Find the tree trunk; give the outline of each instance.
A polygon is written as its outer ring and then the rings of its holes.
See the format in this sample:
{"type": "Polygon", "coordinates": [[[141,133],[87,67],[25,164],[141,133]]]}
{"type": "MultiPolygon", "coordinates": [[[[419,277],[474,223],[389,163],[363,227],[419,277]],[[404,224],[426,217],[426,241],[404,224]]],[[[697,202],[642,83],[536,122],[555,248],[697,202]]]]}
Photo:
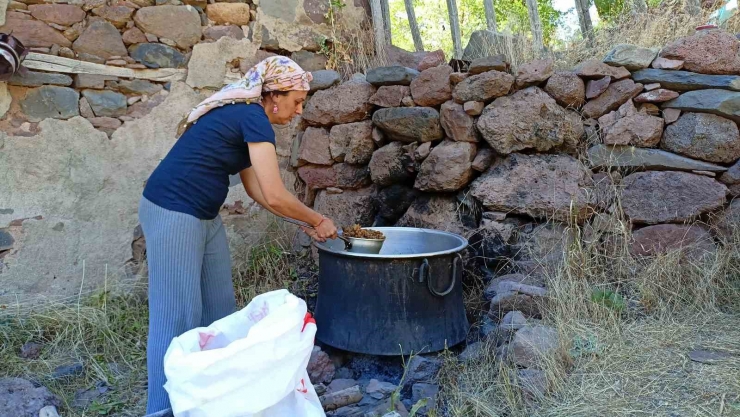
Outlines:
{"type": "Polygon", "coordinates": [[[533,46],[535,51],[535,55],[539,57],[544,51],[544,45],[543,38],[542,25],[537,6],[537,0],[526,0],[526,5],[528,10],[533,38],[533,46]]]}
{"type": "Polygon", "coordinates": [[[447,5],[449,17],[452,36],[454,53],[454,59],[461,59],[463,53],[461,39],[461,34],[458,13],[457,9],[456,0],[447,0],[447,5]]]}
{"type": "Polygon", "coordinates": [[[700,0],[685,0],[684,8],[687,13],[693,16],[698,16],[701,12],[701,4],[700,0]]]}
{"type": "Polygon", "coordinates": [[[589,7],[588,0],[575,0],[576,11],[578,15],[581,32],[584,39],[587,40],[589,45],[592,45],[593,41],[593,28],[591,18],[589,12],[589,7]]]}
{"type": "Polygon", "coordinates": [[[413,0],[404,0],[406,10],[411,32],[413,39],[416,51],[419,52],[424,51],[424,48],[418,25],[416,18],[414,9],[413,0]]]}
{"type": "Polygon", "coordinates": [[[385,33],[381,0],[370,0],[371,11],[374,31],[375,49],[376,56],[381,57],[385,57],[386,44],[385,33]]]}
{"type": "Polygon", "coordinates": [[[383,16],[384,31],[387,45],[392,45],[391,21],[390,16],[390,11],[389,7],[388,0],[381,0],[381,4],[383,16]]]}
{"type": "Polygon", "coordinates": [[[487,25],[488,30],[492,31],[497,32],[496,16],[494,7],[493,0],[484,0],[485,13],[487,25]]]}
{"type": "MultiPolygon", "coordinates": [[[[646,14],[647,12],[647,5],[645,0],[633,0],[633,12],[639,14],[646,14]]],[[[688,0],[689,2],[693,0],[688,0]]]]}

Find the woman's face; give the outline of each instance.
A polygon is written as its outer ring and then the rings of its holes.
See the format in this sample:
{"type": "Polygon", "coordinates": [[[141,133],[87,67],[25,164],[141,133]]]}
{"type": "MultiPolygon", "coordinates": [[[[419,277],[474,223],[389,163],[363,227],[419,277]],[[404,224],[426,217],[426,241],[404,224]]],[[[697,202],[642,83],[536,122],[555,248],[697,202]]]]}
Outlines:
{"type": "Polygon", "coordinates": [[[307,93],[306,91],[290,91],[288,94],[271,96],[272,102],[267,106],[266,110],[271,123],[281,125],[289,124],[294,117],[302,114],[304,102],[306,101],[307,93]],[[277,105],[278,113],[273,113],[273,104],[277,105]]]}

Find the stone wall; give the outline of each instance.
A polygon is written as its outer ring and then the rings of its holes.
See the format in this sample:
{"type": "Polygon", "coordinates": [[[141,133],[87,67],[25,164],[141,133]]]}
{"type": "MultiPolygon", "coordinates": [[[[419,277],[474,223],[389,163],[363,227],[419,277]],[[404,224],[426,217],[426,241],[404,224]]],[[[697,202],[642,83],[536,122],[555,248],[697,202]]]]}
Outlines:
{"type": "MultiPolygon", "coordinates": [[[[399,66],[374,69],[345,83],[316,93],[307,104],[290,163],[305,186],[304,201],[341,224],[418,226],[452,231],[469,237],[473,253],[488,273],[530,273],[562,258],[563,244],[571,238],[567,226],[571,221],[583,226],[585,239],[607,241],[611,235],[622,235],[625,227],[632,230],[631,250],[635,256],[653,255],[692,244],[691,256],[710,254],[737,221],[737,204],[727,205],[740,191],[740,136],[738,132],[740,89],[740,43],[734,35],[719,31],[701,31],[658,50],[619,44],[603,61],[587,61],[570,71],[555,71],[552,61],[539,60],[520,66],[515,74],[501,55],[474,60],[463,74],[456,72],[442,60],[427,63],[421,69],[399,66]],[[623,211],[627,222],[612,221],[614,217],[623,211]]],[[[491,305],[496,316],[507,313],[504,301],[491,305]]],[[[545,290],[541,288],[524,295],[512,290],[510,296],[534,297],[545,290]]],[[[523,275],[513,275],[516,285],[505,288],[522,288],[523,275]]]]}
{"type": "MultiPolygon", "coordinates": [[[[272,54],[288,55],[308,70],[315,71],[318,86],[339,83],[339,74],[326,70],[327,58],[320,50],[335,32],[326,16],[330,0],[249,1],[207,2],[199,0],[110,0],[28,1],[0,0],[0,32],[11,32],[35,52],[25,62],[35,68],[0,85],[0,287],[0,306],[76,298],[79,291],[139,281],[144,274],[142,239],[137,216],[138,203],[145,180],[174,143],[177,123],[195,104],[228,81],[236,79],[258,61],[272,54]]],[[[255,210],[241,187],[233,187],[223,213],[233,252],[260,238],[269,222],[253,220],[264,211],[255,210]]],[[[338,17],[343,26],[360,27],[366,20],[366,5],[361,0],[343,7],[338,17]]],[[[282,167],[288,166],[294,126],[275,127],[282,167]]],[[[292,188],[296,177],[284,170],[285,184],[292,188]]]]}

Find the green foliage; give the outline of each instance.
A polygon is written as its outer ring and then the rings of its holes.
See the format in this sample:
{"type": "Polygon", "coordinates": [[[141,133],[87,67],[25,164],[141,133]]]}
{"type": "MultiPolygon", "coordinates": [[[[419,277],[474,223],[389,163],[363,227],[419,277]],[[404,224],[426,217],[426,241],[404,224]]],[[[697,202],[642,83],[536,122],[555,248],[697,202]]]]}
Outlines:
{"type": "Polygon", "coordinates": [[[626,5],[624,0],[594,0],[597,11],[600,18],[607,21],[612,21],[621,15],[626,5]]]}
{"type": "MultiPolygon", "coordinates": [[[[414,9],[425,50],[429,51],[441,49],[446,53],[448,57],[452,56],[453,47],[447,7],[445,0],[413,0],[414,9]]],[[[526,6],[524,0],[494,0],[498,30],[504,32],[530,34],[530,23],[526,6]]],[[[483,0],[457,0],[462,42],[465,47],[471,34],[475,31],[487,28],[483,0]]],[[[404,49],[414,51],[414,45],[403,0],[389,0],[390,9],[393,44],[404,49]]],[[[543,27],[543,36],[545,44],[551,44],[554,40],[557,28],[561,18],[561,13],[554,8],[551,0],[539,0],[538,8],[543,27]]]]}
{"type": "Polygon", "coordinates": [[[592,294],[591,299],[594,303],[600,304],[608,308],[617,312],[623,311],[626,307],[626,303],[623,297],[619,294],[613,291],[607,290],[594,290],[592,294]]]}

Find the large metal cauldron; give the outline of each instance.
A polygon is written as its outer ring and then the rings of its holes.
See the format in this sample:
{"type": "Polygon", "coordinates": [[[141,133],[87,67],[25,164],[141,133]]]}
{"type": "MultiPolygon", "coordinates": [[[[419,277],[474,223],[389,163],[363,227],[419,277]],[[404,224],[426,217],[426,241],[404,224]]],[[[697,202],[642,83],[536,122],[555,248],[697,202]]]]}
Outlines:
{"type": "Polygon", "coordinates": [[[462,283],[463,261],[460,252],[469,245],[466,239],[456,234],[426,229],[391,227],[373,228],[385,234],[386,240],[379,254],[350,253],[344,250],[344,243],[339,240],[318,243],[320,276],[318,297],[315,315],[318,324],[317,339],[330,346],[352,352],[379,355],[395,355],[439,351],[457,344],[465,340],[469,327],[464,308],[462,283]]]}

